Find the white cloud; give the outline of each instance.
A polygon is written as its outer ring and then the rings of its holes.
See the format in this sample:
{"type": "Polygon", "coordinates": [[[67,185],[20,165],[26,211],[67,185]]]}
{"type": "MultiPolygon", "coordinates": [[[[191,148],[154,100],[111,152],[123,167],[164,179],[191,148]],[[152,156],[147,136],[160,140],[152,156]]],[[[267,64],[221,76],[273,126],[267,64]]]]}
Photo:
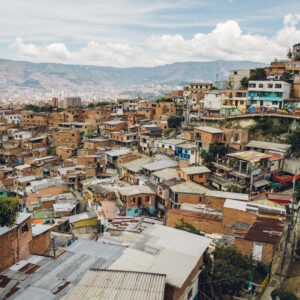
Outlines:
{"type": "Polygon", "coordinates": [[[216,59],[235,60],[248,60],[265,62],[269,62],[276,57],[280,58],[284,58],[286,52],[289,46],[300,41],[300,30],[297,30],[296,26],[300,20],[300,15],[289,15],[285,17],[283,27],[272,37],[267,37],[262,35],[243,33],[238,23],[234,20],[229,20],[225,22],[217,24],[215,28],[209,33],[205,34],[199,33],[195,35],[190,40],[186,40],[180,35],[169,35],[151,36],[148,40],[150,47],[156,50],[157,53],[160,53],[157,59],[167,59],[167,62],[189,60],[212,60],[216,59]]]}
{"type": "Polygon", "coordinates": [[[85,64],[108,66],[123,66],[127,64],[129,58],[139,53],[139,49],[135,47],[131,47],[130,45],[121,43],[107,43],[89,42],[87,46],[82,48],[77,51],[71,51],[62,43],[53,43],[43,46],[37,46],[30,43],[26,44],[20,37],[17,37],[14,43],[10,44],[10,49],[17,51],[18,58],[25,59],[36,62],[58,62],[62,63],[85,64]]]}
{"type": "Polygon", "coordinates": [[[56,62],[82,64],[121,66],[150,66],[175,62],[180,61],[203,61],[220,59],[231,60],[247,60],[265,62],[269,62],[275,58],[285,58],[285,54],[289,46],[300,41],[300,31],[295,27],[300,21],[300,15],[289,14],[285,16],[282,28],[275,33],[273,37],[243,32],[238,22],[234,20],[218,23],[212,31],[208,33],[197,33],[190,39],[185,39],[182,35],[178,34],[172,35],[168,34],[160,35],[153,35],[144,41],[139,41],[139,46],[128,43],[114,42],[98,42],[92,41],[77,51],[70,51],[64,43],[52,43],[40,46],[32,43],[25,43],[19,36],[9,47],[16,52],[18,58],[38,62],[56,62]]]}

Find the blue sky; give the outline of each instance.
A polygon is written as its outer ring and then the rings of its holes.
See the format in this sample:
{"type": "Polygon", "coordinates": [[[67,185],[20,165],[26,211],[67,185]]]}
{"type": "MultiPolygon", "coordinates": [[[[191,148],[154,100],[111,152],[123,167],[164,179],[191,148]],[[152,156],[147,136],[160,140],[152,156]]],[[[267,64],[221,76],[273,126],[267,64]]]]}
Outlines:
{"type": "Polygon", "coordinates": [[[295,42],[300,42],[300,7],[299,0],[209,0],[152,0],[111,0],[107,1],[99,0],[0,0],[0,57],[37,62],[57,62],[83,64],[108,65],[124,67],[129,66],[151,66],[182,61],[203,61],[219,59],[246,60],[269,62],[275,58],[283,58],[288,47],[295,42]]]}

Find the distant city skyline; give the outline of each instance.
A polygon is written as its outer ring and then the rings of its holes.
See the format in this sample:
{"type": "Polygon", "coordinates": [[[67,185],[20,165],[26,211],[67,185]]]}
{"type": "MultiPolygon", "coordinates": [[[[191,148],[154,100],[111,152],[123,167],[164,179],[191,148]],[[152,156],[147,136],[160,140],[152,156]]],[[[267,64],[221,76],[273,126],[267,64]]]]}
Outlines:
{"type": "Polygon", "coordinates": [[[284,59],[289,46],[300,41],[300,6],[298,0],[274,1],[216,0],[212,1],[202,0],[164,0],[158,1],[136,0],[115,0],[107,1],[85,0],[55,0],[51,1],[39,0],[12,0],[8,1],[0,0],[0,58],[38,62],[50,62],[122,67],[139,66],[154,66],[186,61],[207,61],[220,59],[229,60],[248,60],[268,63],[275,58],[284,59]]]}

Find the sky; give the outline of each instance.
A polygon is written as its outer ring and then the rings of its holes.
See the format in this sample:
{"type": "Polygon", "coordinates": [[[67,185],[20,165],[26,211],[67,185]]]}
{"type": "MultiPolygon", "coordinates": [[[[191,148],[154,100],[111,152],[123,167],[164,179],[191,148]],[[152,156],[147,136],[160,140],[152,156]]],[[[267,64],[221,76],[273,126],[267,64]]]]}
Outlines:
{"type": "Polygon", "coordinates": [[[288,47],[300,41],[300,0],[158,0],[20,0],[0,0],[0,58],[38,62],[50,62],[121,67],[144,66],[149,67],[177,62],[192,61],[235,60],[248,60],[268,63],[276,58],[284,60],[288,47]]]}

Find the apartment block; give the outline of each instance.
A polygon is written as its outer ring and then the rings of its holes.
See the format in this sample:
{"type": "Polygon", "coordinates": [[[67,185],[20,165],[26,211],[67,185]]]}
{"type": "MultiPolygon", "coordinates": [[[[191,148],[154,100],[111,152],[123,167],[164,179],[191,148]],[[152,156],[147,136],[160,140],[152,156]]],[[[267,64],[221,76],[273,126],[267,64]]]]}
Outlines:
{"type": "Polygon", "coordinates": [[[53,142],[56,147],[61,146],[72,148],[78,148],[80,144],[81,140],[81,134],[77,131],[68,131],[64,130],[66,131],[58,131],[53,133],[53,142]]]}
{"type": "Polygon", "coordinates": [[[291,87],[289,83],[282,81],[249,81],[248,92],[248,104],[254,107],[260,107],[280,109],[283,107],[283,100],[288,99],[290,95],[291,87]]]}

